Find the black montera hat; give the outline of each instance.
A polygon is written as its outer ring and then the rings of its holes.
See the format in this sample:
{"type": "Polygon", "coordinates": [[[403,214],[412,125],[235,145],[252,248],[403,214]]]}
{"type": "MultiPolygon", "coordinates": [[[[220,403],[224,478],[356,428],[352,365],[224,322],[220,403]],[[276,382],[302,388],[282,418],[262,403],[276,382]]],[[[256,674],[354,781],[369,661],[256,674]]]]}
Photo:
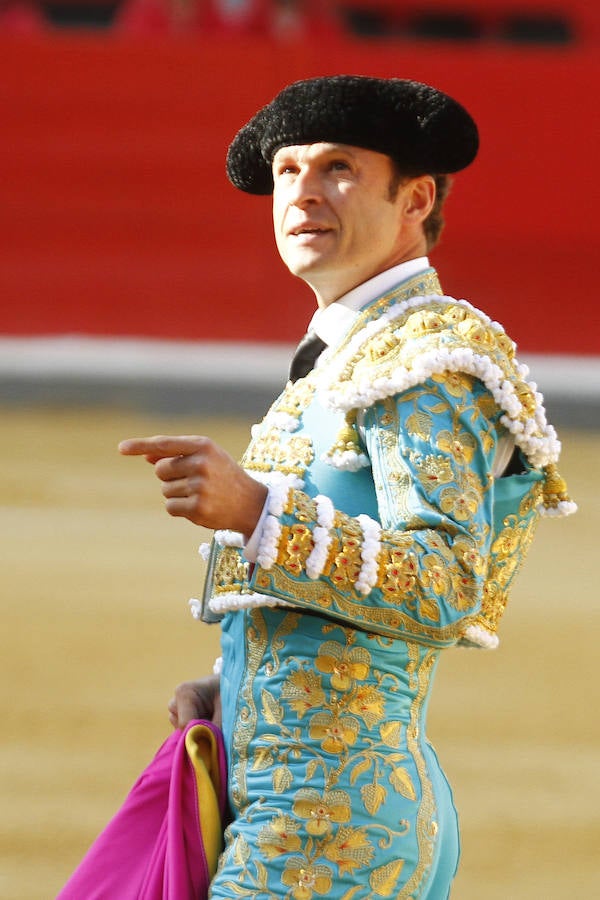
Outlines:
{"type": "Polygon", "coordinates": [[[227,158],[227,173],[230,180],[239,189],[252,194],[270,194],[273,189],[271,166],[274,155],[281,147],[322,142],[343,143],[384,153],[394,159],[403,174],[410,175],[454,173],[468,166],[476,156],[479,142],[476,124],[468,112],[449,96],[426,84],[397,78],[386,79],[353,75],[338,75],[295,82],[285,88],[240,130],[229,147],[227,158]]]}

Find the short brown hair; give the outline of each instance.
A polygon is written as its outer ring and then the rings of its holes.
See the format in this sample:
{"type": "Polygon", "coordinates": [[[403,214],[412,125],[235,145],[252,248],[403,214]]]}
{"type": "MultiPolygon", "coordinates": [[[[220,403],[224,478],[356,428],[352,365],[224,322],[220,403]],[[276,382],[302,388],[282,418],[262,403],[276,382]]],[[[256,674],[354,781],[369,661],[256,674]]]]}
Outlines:
{"type": "MultiPolygon", "coordinates": [[[[438,242],[445,223],[443,212],[443,206],[450,190],[451,184],[450,176],[443,174],[432,175],[435,183],[435,199],[434,204],[428,216],[423,222],[423,226],[428,252],[432,249],[438,242]]],[[[394,172],[389,185],[388,196],[390,201],[395,200],[400,186],[412,176],[405,176],[394,165],[394,172]]]]}

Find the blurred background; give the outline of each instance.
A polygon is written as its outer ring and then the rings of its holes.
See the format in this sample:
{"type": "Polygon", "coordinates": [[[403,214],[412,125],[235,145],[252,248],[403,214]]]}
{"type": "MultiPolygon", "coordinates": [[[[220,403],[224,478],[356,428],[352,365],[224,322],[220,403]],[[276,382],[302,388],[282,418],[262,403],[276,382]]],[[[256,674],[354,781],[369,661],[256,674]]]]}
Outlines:
{"type": "Polygon", "coordinates": [[[463,862],[452,900],[546,900],[600,896],[597,689],[595,660],[599,619],[595,537],[599,533],[600,321],[597,303],[599,122],[595,100],[600,84],[600,8],[587,0],[308,0],[0,0],[0,519],[3,615],[0,870],[0,897],[14,900],[52,898],[169,730],[165,706],[177,682],[212,671],[219,633],[190,619],[186,600],[202,590],[201,530],[164,516],[152,472],[140,461],[119,458],[115,444],[123,437],[153,433],[208,433],[239,457],[250,429],[285,380],[289,356],[313,311],[312,293],[285,271],[270,240],[270,199],[244,196],[229,186],[224,173],[225,150],[236,130],[285,84],[298,78],[343,72],[416,78],[433,84],[462,100],[480,124],[481,152],[473,166],[458,176],[447,204],[447,229],[432,256],[447,294],[468,299],[504,324],[543,391],[564,445],[562,469],[581,511],[571,520],[544,523],[511,599],[499,651],[446,653],[431,714],[431,733],[455,790],[463,827],[463,862]]]}

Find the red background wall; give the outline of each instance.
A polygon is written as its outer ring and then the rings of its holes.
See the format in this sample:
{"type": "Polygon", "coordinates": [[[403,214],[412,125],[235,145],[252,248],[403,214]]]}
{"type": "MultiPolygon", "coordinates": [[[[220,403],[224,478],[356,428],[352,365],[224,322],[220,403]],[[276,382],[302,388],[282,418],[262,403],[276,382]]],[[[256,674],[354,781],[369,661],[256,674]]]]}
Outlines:
{"type": "Polygon", "coordinates": [[[600,354],[599,320],[596,296],[596,262],[600,248],[596,193],[599,129],[595,100],[600,82],[597,46],[527,50],[484,44],[466,49],[450,45],[347,41],[278,44],[261,39],[132,39],[112,35],[56,34],[50,37],[0,42],[0,334],[17,335],[80,333],[196,339],[294,341],[313,310],[312,293],[284,270],[271,243],[269,199],[244,196],[229,186],[224,174],[224,151],[237,128],[284,84],[299,77],[339,72],[405,76],[427,81],[457,96],[473,112],[480,126],[482,147],[477,163],[457,178],[447,209],[448,228],[433,258],[447,293],[467,298],[503,322],[525,352],[600,354]]]}

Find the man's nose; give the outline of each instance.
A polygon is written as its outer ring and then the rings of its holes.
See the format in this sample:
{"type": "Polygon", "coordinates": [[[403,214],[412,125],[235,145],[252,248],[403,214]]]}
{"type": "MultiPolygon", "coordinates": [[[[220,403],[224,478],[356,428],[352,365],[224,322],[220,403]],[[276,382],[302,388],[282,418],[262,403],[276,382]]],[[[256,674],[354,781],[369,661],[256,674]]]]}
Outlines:
{"type": "Polygon", "coordinates": [[[317,172],[313,169],[309,167],[303,167],[297,174],[291,187],[291,201],[294,205],[301,206],[312,203],[319,202],[322,197],[322,187],[320,179],[317,172]]]}

